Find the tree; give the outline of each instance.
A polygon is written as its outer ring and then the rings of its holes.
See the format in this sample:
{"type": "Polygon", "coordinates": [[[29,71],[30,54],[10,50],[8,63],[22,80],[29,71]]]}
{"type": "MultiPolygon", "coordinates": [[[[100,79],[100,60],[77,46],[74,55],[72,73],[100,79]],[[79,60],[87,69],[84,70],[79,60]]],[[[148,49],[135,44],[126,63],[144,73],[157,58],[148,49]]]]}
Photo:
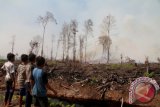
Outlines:
{"type": "Polygon", "coordinates": [[[14,53],[15,40],[16,35],[15,37],[15,35],[12,36],[11,47],[11,52],[14,53]]]}
{"type": "Polygon", "coordinates": [[[31,48],[29,53],[33,53],[37,55],[38,55],[40,45],[42,41],[42,38],[38,35],[34,37],[33,38],[30,43],[30,46],[31,48]]]}
{"type": "MultiPolygon", "coordinates": [[[[107,37],[104,38],[109,38],[111,41],[110,37],[111,36],[111,32],[112,32],[115,25],[115,21],[114,16],[109,15],[107,16],[103,19],[102,26],[102,35],[107,37]]],[[[110,57],[110,50],[111,42],[110,43],[109,41],[108,46],[106,46],[107,50],[107,63],[109,63],[110,57]]]]}
{"type": "Polygon", "coordinates": [[[61,39],[60,37],[57,42],[57,48],[55,58],[56,61],[57,57],[58,51],[61,39]]]}
{"type": "MultiPolygon", "coordinates": [[[[103,35],[105,36],[100,36],[99,38],[99,42],[102,46],[103,50],[102,51],[102,58],[103,56],[106,57],[107,50],[109,50],[110,46],[112,43],[112,41],[109,36],[103,35]]],[[[108,60],[107,59],[107,61],[108,61],[108,60]]]]}
{"type": "Polygon", "coordinates": [[[38,22],[42,25],[43,29],[43,38],[42,45],[41,56],[43,56],[44,40],[45,32],[46,31],[46,27],[49,21],[54,21],[57,25],[57,22],[52,13],[50,12],[46,12],[46,15],[44,16],[39,16],[38,18],[38,22]]]}
{"type": "Polygon", "coordinates": [[[62,32],[61,33],[62,37],[60,38],[62,38],[62,42],[63,54],[62,58],[63,60],[64,61],[66,53],[67,45],[66,47],[67,42],[67,38],[68,30],[68,26],[65,22],[62,27],[62,32]]]}
{"type": "Polygon", "coordinates": [[[157,60],[160,65],[160,58],[158,56],[157,60]]]}
{"type": "Polygon", "coordinates": [[[51,46],[51,62],[53,59],[53,45],[54,39],[54,35],[52,35],[51,46]]]}
{"type": "Polygon", "coordinates": [[[83,54],[84,42],[84,37],[80,35],[79,39],[79,43],[80,45],[79,50],[80,62],[84,61],[83,60],[83,54]]]}
{"type": "Polygon", "coordinates": [[[73,35],[73,60],[75,63],[76,59],[76,32],[78,32],[77,27],[78,27],[78,23],[77,20],[71,20],[70,28],[73,35]]]}
{"type": "Polygon", "coordinates": [[[93,31],[92,26],[93,28],[93,23],[91,19],[89,19],[84,22],[85,34],[85,61],[86,63],[87,53],[87,41],[89,34],[93,31]]]}

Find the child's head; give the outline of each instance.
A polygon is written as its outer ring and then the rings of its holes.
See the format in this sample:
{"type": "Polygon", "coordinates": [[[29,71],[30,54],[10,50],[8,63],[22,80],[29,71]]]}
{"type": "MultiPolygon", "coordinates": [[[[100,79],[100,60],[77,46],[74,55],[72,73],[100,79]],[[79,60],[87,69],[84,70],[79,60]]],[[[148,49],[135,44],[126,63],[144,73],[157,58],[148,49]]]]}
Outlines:
{"type": "Polygon", "coordinates": [[[35,63],[36,57],[36,55],[32,53],[30,54],[29,55],[29,62],[35,63]]]}
{"type": "Polygon", "coordinates": [[[15,55],[12,53],[8,53],[7,56],[7,60],[13,62],[15,61],[15,55]]]}
{"type": "Polygon", "coordinates": [[[24,63],[28,63],[28,56],[29,55],[23,54],[21,56],[21,61],[24,63]]]}
{"type": "Polygon", "coordinates": [[[40,56],[39,55],[36,59],[36,65],[39,67],[43,67],[45,64],[45,58],[40,56]]]}

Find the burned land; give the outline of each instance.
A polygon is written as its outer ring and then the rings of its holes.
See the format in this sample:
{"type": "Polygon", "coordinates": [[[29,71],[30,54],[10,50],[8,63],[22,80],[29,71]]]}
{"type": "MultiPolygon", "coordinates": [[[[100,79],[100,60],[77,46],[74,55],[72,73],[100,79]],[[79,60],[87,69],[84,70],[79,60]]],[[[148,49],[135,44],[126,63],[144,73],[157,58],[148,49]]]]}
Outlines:
{"type": "MultiPolygon", "coordinates": [[[[151,102],[147,104],[130,105],[128,104],[129,94],[129,88],[132,81],[139,77],[143,77],[146,71],[146,66],[143,64],[130,64],[126,63],[122,64],[87,64],[67,62],[49,62],[47,67],[44,68],[48,74],[49,80],[49,82],[57,92],[58,93],[56,96],[50,91],[48,91],[48,96],[51,98],[55,98],[67,101],[73,103],[78,103],[83,105],[87,107],[101,107],[105,106],[112,107],[120,107],[123,99],[124,103],[124,107],[158,107],[160,104],[160,99],[159,95],[156,95],[155,99],[151,102]]],[[[159,83],[160,68],[160,64],[150,64],[149,72],[154,72],[152,79],[153,78],[159,83]]],[[[2,74],[0,83],[1,87],[1,91],[3,91],[5,87],[4,86],[4,78],[2,74]]]]}

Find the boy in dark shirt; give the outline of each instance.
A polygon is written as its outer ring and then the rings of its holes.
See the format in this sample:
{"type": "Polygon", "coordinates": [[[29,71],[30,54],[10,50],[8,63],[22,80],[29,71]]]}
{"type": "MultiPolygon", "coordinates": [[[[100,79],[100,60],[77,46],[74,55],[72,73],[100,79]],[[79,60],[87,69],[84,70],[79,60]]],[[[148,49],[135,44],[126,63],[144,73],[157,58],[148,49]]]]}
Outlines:
{"type": "Polygon", "coordinates": [[[37,67],[33,70],[32,75],[32,79],[34,83],[34,85],[32,91],[32,95],[34,96],[35,100],[35,101],[34,105],[37,107],[48,107],[48,102],[47,91],[46,87],[53,91],[53,93],[57,94],[55,90],[48,84],[48,80],[47,75],[44,71],[43,68],[45,64],[45,59],[42,57],[40,56],[36,58],[36,63],[37,67]]]}

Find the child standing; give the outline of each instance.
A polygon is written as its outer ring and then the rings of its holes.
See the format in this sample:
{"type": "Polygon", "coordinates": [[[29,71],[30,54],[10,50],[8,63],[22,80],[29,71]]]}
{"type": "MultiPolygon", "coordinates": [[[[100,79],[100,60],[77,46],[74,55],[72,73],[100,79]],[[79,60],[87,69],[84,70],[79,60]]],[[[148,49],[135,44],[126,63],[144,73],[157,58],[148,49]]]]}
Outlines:
{"type": "Polygon", "coordinates": [[[48,102],[47,91],[46,87],[53,91],[53,93],[57,94],[55,90],[51,87],[50,86],[48,83],[48,80],[47,75],[44,71],[43,68],[45,64],[45,59],[42,57],[40,56],[36,58],[36,63],[37,67],[33,70],[32,77],[32,81],[33,79],[34,85],[32,91],[33,97],[34,95],[35,101],[34,106],[39,107],[48,107],[48,102]]]}
{"type": "Polygon", "coordinates": [[[7,107],[12,104],[11,103],[11,102],[15,87],[15,68],[13,62],[14,64],[15,59],[15,55],[12,53],[8,53],[7,55],[7,59],[8,61],[4,63],[4,64],[1,69],[6,72],[5,81],[6,85],[5,100],[5,106],[7,106],[7,107]]]}
{"type": "Polygon", "coordinates": [[[18,80],[17,80],[19,88],[19,107],[22,107],[22,101],[24,95],[25,97],[26,92],[25,87],[26,73],[27,71],[28,73],[28,69],[29,70],[27,65],[28,63],[28,55],[24,54],[22,54],[21,57],[21,64],[19,65],[17,70],[18,74],[18,80]]]}
{"type": "Polygon", "coordinates": [[[30,70],[27,70],[26,75],[25,88],[26,86],[26,96],[25,107],[31,107],[32,101],[31,88],[31,75],[33,71],[34,67],[35,69],[35,65],[36,55],[32,53],[30,55],[29,53],[29,58],[28,69],[30,70]]]}

